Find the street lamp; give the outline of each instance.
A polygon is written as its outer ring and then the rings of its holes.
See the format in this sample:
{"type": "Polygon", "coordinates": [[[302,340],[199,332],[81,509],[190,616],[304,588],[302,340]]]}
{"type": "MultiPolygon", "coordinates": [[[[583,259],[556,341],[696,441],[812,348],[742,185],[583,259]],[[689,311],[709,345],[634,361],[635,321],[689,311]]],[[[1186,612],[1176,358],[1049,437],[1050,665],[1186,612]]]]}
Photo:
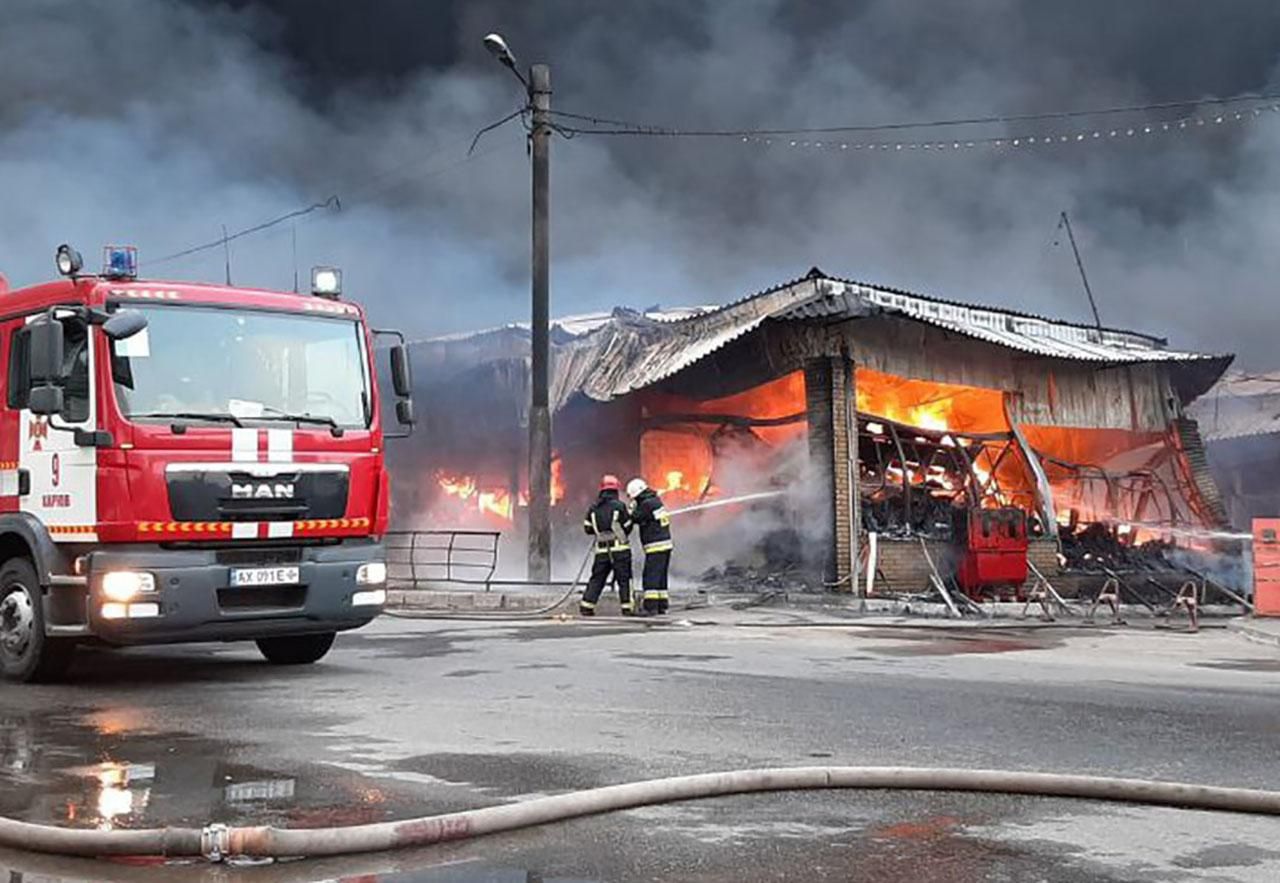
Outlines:
{"type": "Polygon", "coordinates": [[[531,349],[531,397],[529,415],[528,579],[532,582],[548,583],[550,577],[551,543],[550,516],[551,468],[551,417],[549,403],[549,145],[552,128],[550,118],[550,70],[546,64],[531,64],[527,80],[517,68],[515,57],[500,34],[490,33],[482,39],[487,50],[519,79],[527,94],[532,116],[530,137],[532,160],[531,349]]]}

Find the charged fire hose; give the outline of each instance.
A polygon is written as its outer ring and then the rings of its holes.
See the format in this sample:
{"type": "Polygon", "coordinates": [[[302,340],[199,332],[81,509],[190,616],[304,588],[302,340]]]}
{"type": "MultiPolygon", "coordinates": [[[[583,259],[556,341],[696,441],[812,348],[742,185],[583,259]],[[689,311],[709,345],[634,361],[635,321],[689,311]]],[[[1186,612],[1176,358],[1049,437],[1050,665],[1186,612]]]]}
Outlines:
{"type": "Polygon", "coordinates": [[[400,611],[384,610],[382,615],[402,619],[444,619],[467,620],[508,620],[541,618],[561,607],[581,587],[583,574],[594,556],[594,544],[591,545],[568,589],[552,603],[536,609],[513,611],[496,610],[491,612],[425,611],[418,613],[411,613],[400,611]]]}
{"type": "Polygon", "coordinates": [[[314,857],[375,852],[468,839],[609,812],[680,801],[740,794],[828,789],[941,791],[1069,798],[1280,816],[1280,792],[1094,776],[1013,771],[930,768],[828,766],[740,770],[666,778],[603,787],[491,807],[393,822],[320,829],[280,829],[268,826],[184,828],[114,831],[70,829],[0,819],[0,846],[28,851],[79,856],[130,855],[201,856],[215,862],[227,857],[314,857]]]}

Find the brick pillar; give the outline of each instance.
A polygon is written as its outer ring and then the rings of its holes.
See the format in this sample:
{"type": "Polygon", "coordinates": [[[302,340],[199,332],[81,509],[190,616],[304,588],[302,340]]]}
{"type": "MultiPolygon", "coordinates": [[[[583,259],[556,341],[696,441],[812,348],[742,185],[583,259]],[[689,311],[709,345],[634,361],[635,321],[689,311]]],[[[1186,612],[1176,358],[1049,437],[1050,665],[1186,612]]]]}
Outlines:
{"type": "MultiPolygon", "coordinates": [[[[851,460],[850,432],[854,419],[854,374],[851,361],[841,357],[824,357],[810,360],[805,364],[805,379],[809,450],[812,479],[821,501],[817,516],[824,527],[820,556],[814,555],[813,565],[820,566],[827,582],[847,581],[840,584],[840,590],[849,591],[854,588],[849,577],[852,572],[858,517],[856,482],[856,460],[851,460]]],[[[856,458],[856,446],[851,453],[856,458]]]]}

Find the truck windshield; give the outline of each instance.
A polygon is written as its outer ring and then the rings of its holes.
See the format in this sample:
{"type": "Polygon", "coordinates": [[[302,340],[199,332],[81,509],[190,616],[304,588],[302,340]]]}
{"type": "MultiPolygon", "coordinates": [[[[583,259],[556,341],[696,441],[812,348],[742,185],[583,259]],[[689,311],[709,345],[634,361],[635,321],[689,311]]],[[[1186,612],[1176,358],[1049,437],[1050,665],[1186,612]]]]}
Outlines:
{"type": "Polygon", "coordinates": [[[208,414],[214,420],[300,421],[355,429],[370,426],[369,378],[359,323],[348,319],[220,308],[151,305],[139,308],[148,317],[148,326],[142,333],[112,344],[112,372],[118,405],[125,417],[164,419],[167,415],[192,419],[208,414]]]}

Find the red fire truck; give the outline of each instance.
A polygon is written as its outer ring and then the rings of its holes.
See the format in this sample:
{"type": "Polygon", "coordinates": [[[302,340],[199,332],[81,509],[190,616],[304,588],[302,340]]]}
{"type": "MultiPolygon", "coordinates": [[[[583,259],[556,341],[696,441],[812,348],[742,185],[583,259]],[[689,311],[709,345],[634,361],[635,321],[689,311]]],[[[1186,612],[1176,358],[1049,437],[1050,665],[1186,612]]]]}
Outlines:
{"type": "Polygon", "coordinates": [[[116,645],[253,639],[268,661],[287,664],[313,663],[327,652],[337,632],[369,623],[385,603],[386,564],[381,539],[388,525],[389,491],[373,341],[381,333],[397,339],[387,350],[400,435],[413,424],[409,368],[402,336],[369,330],[360,307],[340,299],[341,272],[317,267],[310,295],[212,285],[138,280],[136,249],[107,247],[101,275],[84,274],[80,255],[65,245],[56,254],[62,280],[9,291],[0,276],[0,618],[0,674],[18,682],[63,675],[77,643],[93,641],[116,645]]]}

